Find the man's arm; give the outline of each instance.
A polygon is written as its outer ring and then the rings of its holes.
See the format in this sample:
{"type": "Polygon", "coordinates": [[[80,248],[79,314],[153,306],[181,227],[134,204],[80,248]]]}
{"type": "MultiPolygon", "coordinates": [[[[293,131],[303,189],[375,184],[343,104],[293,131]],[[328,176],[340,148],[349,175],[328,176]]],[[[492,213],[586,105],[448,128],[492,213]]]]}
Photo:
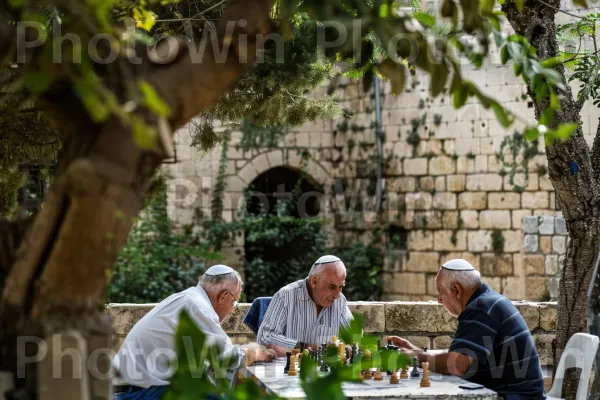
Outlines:
{"type": "Polygon", "coordinates": [[[262,345],[274,345],[286,348],[293,348],[297,345],[298,341],[285,336],[288,313],[288,308],[284,296],[279,292],[274,295],[274,296],[270,303],[257,335],[257,342],[262,345]]]}
{"type": "Polygon", "coordinates": [[[467,372],[473,359],[467,355],[455,352],[447,352],[439,354],[431,354],[418,350],[420,351],[414,351],[420,363],[425,362],[429,362],[429,370],[439,373],[449,375],[462,376],[467,372]]]}

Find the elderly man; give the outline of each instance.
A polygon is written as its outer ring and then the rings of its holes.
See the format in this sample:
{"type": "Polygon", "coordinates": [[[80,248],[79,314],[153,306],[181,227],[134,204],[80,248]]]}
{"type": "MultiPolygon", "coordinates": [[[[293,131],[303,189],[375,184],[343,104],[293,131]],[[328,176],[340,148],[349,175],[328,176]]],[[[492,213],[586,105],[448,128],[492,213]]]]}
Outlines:
{"type": "Polygon", "coordinates": [[[438,300],[450,314],[458,318],[458,328],[448,351],[435,355],[423,352],[406,340],[396,337],[388,337],[405,352],[417,356],[420,362],[429,362],[430,369],[445,374],[460,376],[473,383],[479,384],[497,392],[502,397],[508,399],[543,399],[544,380],[533,338],[524,320],[512,302],[492,289],[481,281],[480,273],[466,260],[456,259],[445,262],[436,277],[436,286],[439,294],[438,300]]]}
{"type": "Polygon", "coordinates": [[[322,343],[326,343],[334,336],[338,335],[340,325],[348,326],[352,318],[342,291],[345,284],[346,272],[344,264],[338,257],[328,255],[320,258],[314,263],[307,278],[292,283],[279,290],[274,296],[268,308],[257,335],[257,342],[268,347],[276,350],[279,356],[285,355],[286,350],[294,348],[299,349],[307,347],[315,347],[322,343]]]}
{"type": "Polygon", "coordinates": [[[168,387],[171,374],[170,361],[175,357],[175,346],[174,337],[181,310],[186,310],[206,336],[207,343],[218,347],[221,357],[230,357],[237,361],[237,365],[249,365],[255,362],[271,360],[276,356],[274,352],[256,344],[238,347],[234,346],[220,324],[234,309],[238,302],[242,289],[242,282],[239,274],[229,266],[217,265],[208,269],[201,277],[197,286],[169,296],[155,307],[134,326],[125,339],[113,362],[120,377],[126,384],[115,387],[115,400],[138,399],[159,399],[168,387]]]}

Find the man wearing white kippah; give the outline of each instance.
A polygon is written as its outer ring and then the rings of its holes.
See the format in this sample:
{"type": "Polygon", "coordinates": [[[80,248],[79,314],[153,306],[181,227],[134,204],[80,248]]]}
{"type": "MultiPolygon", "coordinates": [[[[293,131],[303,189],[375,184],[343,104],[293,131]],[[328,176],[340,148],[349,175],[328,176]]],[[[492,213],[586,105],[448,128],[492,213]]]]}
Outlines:
{"type": "Polygon", "coordinates": [[[419,362],[429,362],[429,369],[445,374],[457,375],[475,384],[486,387],[497,392],[500,397],[509,400],[526,400],[543,399],[544,381],[539,359],[533,337],[520,313],[509,299],[501,295],[482,282],[480,274],[470,263],[462,259],[453,259],[443,264],[436,278],[436,286],[439,294],[438,300],[450,314],[458,319],[457,329],[449,349],[439,354],[433,354],[422,351],[408,341],[395,336],[386,338],[399,346],[402,351],[418,358],[419,362]]]}
{"type": "Polygon", "coordinates": [[[292,348],[301,349],[329,342],[332,336],[338,336],[340,326],[348,326],[352,319],[352,315],[348,308],[346,299],[342,293],[345,284],[346,270],[344,263],[337,256],[327,255],[319,258],[313,265],[307,278],[292,283],[279,290],[274,296],[268,308],[257,335],[257,342],[277,351],[278,356],[282,356],[292,348]]]}
{"type": "Polygon", "coordinates": [[[254,343],[246,346],[234,346],[220,324],[236,308],[242,289],[242,281],[238,272],[225,265],[216,265],[209,268],[200,278],[198,285],[170,296],[161,302],[140,320],[135,325],[128,334],[113,361],[119,377],[126,384],[115,387],[115,400],[142,399],[159,399],[166,390],[172,373],[170,362],[175,356],[175,346],[174,337],[181,310],[185,310],[206,336],[207,344],[216,345],[221,357],[232,357],[240,365],[249,365],[255,362],[269,361],[277,356],[274,352],[254,343]]]}

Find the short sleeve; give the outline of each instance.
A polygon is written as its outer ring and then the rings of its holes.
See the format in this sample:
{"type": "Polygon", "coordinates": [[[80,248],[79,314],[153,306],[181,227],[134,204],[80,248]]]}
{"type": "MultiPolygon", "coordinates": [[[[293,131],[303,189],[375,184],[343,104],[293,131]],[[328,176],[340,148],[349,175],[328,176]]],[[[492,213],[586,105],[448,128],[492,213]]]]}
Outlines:
{"type": "Polygon", "coordinates": [[[497,331],[493,319],[484,310],[475,307],[471,308],[467,308],[461,316],[459,321],[458,326],[454,339],[450,345],[449,352],[455,352],[466,355],[481,362],[486,362],[488,357],[493,350],[495,340],[497,331]]]}

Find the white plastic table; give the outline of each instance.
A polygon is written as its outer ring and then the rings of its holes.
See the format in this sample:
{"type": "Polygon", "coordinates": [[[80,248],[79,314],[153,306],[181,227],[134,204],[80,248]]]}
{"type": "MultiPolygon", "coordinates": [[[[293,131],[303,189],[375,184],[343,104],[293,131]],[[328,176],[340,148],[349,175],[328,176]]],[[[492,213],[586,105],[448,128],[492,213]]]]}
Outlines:
{"type": "MultiPolygon", "coordinates": [[[[344,382],[341,386],[346,397],[353,400],[394,399],[416,399],[497,400],[498,396],[495,392],[488,389],[468,390],[459,388],[460,384],[469,383],[457,377],[438,374],[429,371],[430,387],[426,388],[420,387],[421,378],[401,379],[399,384],[390,384],[388,375],[384,373],[383,381],[366,380],[361,383],[344,382]]],[[[255,365],[245,369],[241,374],[254,379],[266,391],[287,399],[304,399],[305,395],[300,385],[299,376],[289,376],[284,373],[286,358],[280,358],[273,362],[255,365]]],[[[423,371],[419,369],[421,376],[423,371]]]]}

